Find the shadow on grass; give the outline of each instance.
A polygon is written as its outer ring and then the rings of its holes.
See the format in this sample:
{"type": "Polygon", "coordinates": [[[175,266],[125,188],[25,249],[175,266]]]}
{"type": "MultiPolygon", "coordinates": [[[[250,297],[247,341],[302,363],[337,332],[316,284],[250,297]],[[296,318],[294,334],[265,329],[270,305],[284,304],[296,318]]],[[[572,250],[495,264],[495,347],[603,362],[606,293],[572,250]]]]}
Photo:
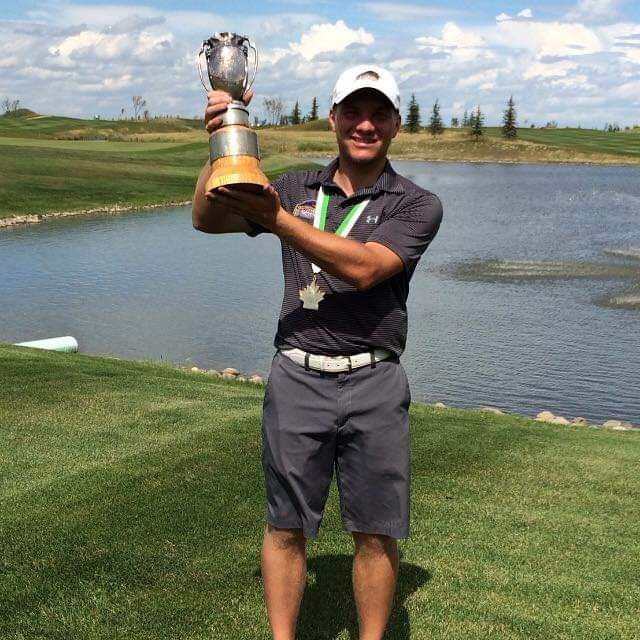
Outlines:
{"type": "MultiPolygon", "coordinates": [[[[296,637],[300,640],[333,640],[345,629],[348,633],[350,640],[358,640],[358,628],[356,608],[351,581],[352,556],[343,554],[331,554],[308,559],[307,567],[308,579],[299,616],[296,637]]],[[[409,640],[411,636],[409,617],[405,604],[406,599],[432,578],[430,572],[417,565],[401,562],[394,605],[384,638],[391,640],[409,640]]]]}

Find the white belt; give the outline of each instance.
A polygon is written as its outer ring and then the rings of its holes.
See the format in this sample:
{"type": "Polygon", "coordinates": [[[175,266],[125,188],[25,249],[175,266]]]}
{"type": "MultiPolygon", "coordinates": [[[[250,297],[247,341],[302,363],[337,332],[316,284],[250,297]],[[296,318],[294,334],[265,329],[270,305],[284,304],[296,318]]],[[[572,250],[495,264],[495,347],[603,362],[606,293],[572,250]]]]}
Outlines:
{"type": "Polygon", "coordinates": [[[300,349],[294,348],[295,349],[280,350],[281,353],[298,364],[321,372],[326,372],[335,373],[347,371],[369,365],[373,365],[392,356],[391,352],[384,349],[375,349],[370,352],[365,352],[349,356],[327,356],[310,354],[300,349]]]}

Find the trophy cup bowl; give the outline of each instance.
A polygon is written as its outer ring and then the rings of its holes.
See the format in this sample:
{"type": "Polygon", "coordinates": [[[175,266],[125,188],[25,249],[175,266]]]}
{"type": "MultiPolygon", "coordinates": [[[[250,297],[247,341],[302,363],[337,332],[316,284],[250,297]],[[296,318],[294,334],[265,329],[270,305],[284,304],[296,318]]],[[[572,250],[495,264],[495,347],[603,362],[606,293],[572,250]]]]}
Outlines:
{"type": "Polygon", "coordinates": [[[249,113],[242,100],[244,95],[253,83],[257,70],[258,59],[257,50],[251,41],[244,36],[228,32],[221,32],[214,35],[203,42],[198,57],[198,64],[201,80],[206,92],[209,91],[202,73],[202,58],[205,57],[207,74],[212,89],[225,91],[231,95],[232,100],[222,118],[222,126],[210,135],[210,159],[212,171],[205,188],[209,191],[221,186],[229,186],[249,190],[259,190],[270,182],[259,166],[259,151],[257,135],[249,126],[249,113]],[[254,66],[253,76],[249,82],[249,50],[253,50],[254,66]]]}

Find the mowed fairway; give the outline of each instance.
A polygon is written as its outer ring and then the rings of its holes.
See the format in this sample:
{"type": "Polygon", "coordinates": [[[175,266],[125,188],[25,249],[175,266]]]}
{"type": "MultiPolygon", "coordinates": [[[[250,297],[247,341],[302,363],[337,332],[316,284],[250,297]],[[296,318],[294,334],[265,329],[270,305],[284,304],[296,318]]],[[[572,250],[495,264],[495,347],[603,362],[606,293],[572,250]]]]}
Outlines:
{"type": "MultiPolygon", "coordinates": [[[[0,217],[82,209],[113,205],[138,206],[190,199],[200,170],[208,158],[208,146],[205,136],[202,141],[189,143],[163,142],[138,143],[134,142],[114,142],[5,139],[0,145],[0,217]]],[[[262,168],[272,179],[285,170],[309,164],[295,158],[273,155],[263,161],[262,168]]]]}
{"type": "MultiPolygon", "coordinates": [[[[269,636],[260,578],[260,555],[264,502],[260,461],[262,388],[152,364],[0,346],[0,549],[0,637],[4,640],[121,640],[267,640],[269,636]]],[[[412,535],[401,543],[401,571],[396,604],[386,638],[396,640],[548,639],[633,640],[640,637],[638,558],[640,433],[593,430],[585,427],[544,425],[525,418],[412,405],[412,535]]],[[[342,531],[336,489],[332,490],[319,542],[309,544],[308,581],[297,637],[301,640],[357,639],[356,622],[350,584],[351,537],[342,531]]]]}
{"type": "MultiPolygon", "coordinates": [[[[640,130],[625,132],[610,132],[570,128],[566,129],[532,129],[522,128],[517,130],[519,139],[540,144],[559,146],[587,152],[614,154],[636,157],[640,158],[640,130]]],[[[494,135],[500,135],[497,130],[491,128],[490,132],[494,135]]]]}

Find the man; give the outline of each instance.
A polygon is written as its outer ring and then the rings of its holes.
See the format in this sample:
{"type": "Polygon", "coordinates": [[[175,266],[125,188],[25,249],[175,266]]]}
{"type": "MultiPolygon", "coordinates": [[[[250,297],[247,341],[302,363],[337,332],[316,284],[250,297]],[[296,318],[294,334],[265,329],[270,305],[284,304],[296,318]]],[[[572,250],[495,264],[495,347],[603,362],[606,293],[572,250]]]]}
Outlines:
{"type": "MultiPolygon", "coordinates": [[[[343,523],[354,539],[353,585],[358,613],[360,640],[381,640],[390,614],[400,564],[396,539],[407,537],[409,529],[409,386],[398,358],[405,347],[407,324],[406,304],[409,282],[420,256],[437,233],[443,212],[438,197],[395,173],[387,160],[387,149],[400,128],[400,99],[397,84],[389,72],[371,64],[345,70],[335,85],[329,119],[339,147],[339,155],[325,170],[288,173],[258,194],[222,187],[206,194],[203,189],[211,170],[206,164],[198,180],[193,203],[193,227],[208,233],[244,232],[252,236],[268,231],[281,239],[285,290],[275,343],[277,350],[265,392],[262,458],[267,499],[267,523],[263,542],[262,568],[267,608],[274,640],[294,640],[296,622],[306,580],[305,539],[317,536],[335,465],[343,523]]],[[[210,133],[219,127],[230,97],[221,91],[210,92],[205,121],[210,133]]]]}

